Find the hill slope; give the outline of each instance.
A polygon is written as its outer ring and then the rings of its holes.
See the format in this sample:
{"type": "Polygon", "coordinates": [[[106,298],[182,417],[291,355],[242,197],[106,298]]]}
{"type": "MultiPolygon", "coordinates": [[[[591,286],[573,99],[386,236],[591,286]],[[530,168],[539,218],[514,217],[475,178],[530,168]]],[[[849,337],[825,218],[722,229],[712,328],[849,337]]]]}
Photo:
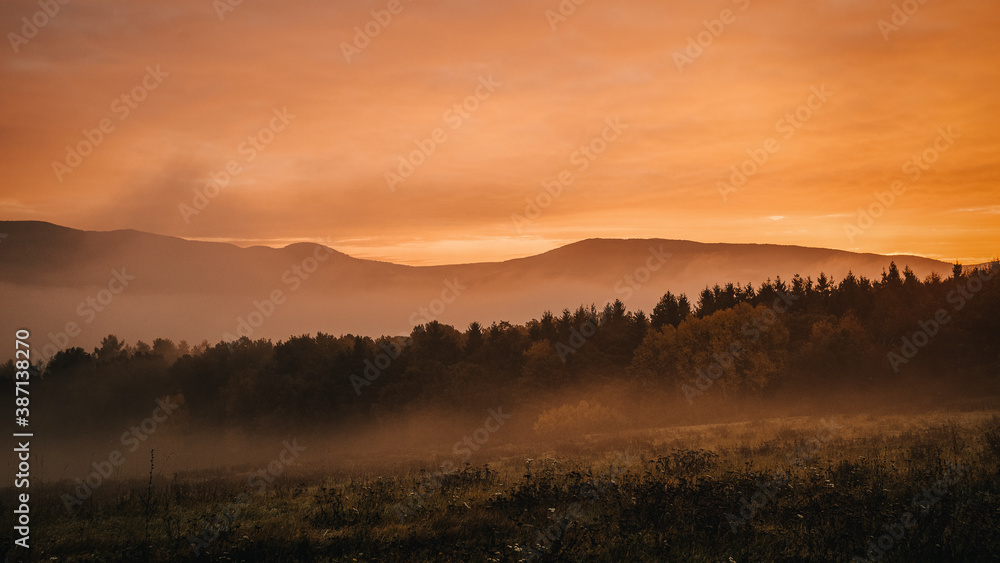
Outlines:
{"type": "Polygon", "coordinates": [[[757,284],[776,275],[788,280],[796,273],[815,277],[821,272],[840,280],[850,269],[856,274],[877,278],[892,259],[902,268],[909,265],[921,278],[934,271],[946,276],[950,264],[914,256],[886,256],[807,247],[754,244],[712,244],[663,239],[585,240],[538,255],[503,262],[416,267],[359,259],[319,245],[301,243],[278,249],[262,247],[240,248],[229,244],[193,241],[130,230],[107,232],[81,231],[41,222],[0,222],[0,232],[8,235],[0,245],[0,284],[5,310],[0,327],[7,335],[19,328],[31,328],[37,346],[47,345],[92,347],[110,332],[130,341],[163,337],[215,343],[233,334],[278,339],[295,334],[322,332],[372,335],[408,333],[413,325],[436,319],[463,329],[469,322],[524,321],[548,311],[622,299],[630,310],[650,310],[664,292],[687,293],[693,303],[704,286],[728,281],[757,284]]]}

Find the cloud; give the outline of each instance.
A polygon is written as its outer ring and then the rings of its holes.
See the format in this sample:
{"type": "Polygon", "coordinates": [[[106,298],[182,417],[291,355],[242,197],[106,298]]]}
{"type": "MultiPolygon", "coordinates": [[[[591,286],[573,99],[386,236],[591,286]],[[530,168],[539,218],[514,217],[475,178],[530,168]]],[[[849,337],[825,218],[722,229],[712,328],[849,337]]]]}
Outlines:
{"type": "MultiPolygon", "coordinates": [[[[188,237],[291,240],[323,237],[392,239],[414,262],[456,253],[450,241],[479,240],[497,252],[519,235],[509,218],[562,170],[572,169],[572,153],[599,133],[605,118],[618,116],[629,125],[628,136],[601,155],[533,225],[532,237],[545,237],[552,245],[589,229],[610,236],[658,236],[714,241],[722,229],[733,240],[845,247],[837,228],[739,232],[724,227],[755,217],[849,215],[901,174],[900,165],[933,138],[936,127],[953,125],[963,139],[894,209],[861,243],[868,251],[893,252],[900,233],[939,223],[931,252],[978,256],[986,246],[944,216],[948,210],[997,206],[998,113],[993,108],[999,78],[994,72],[1000,6],[946,0],[926,5],[886,42],[876,22],[891,15],[891,6],[857,0],[806,6],[791,0],[758,0],[739,10],[740,2],[678,2],[586,3],[553,31],[544,14],[558,2],[410,2],[348,63],[341,51],[386,3],[242,3],[221,21],[208,2],[191,5],[154,0],[141,6],[105,0],[67,6],[16,54],[8,48],[0,57],[0,77],[8,87],[0,104],[0,149],[6,155],[4,209],[10,218],[42,219],[87,228],[135,228],[188,237]],[[275,108],[286,108],[297,117],[194,222],[175,221],[177,200],[196,183],[240,156],[240,144],[266,126],[275,108]],[[772,136],[782,147],[730,202],[722,202],[715,185],[772,136]],[[61,182],[52,171],[52,163],[107,117],[116,129],[61,182]],[[394,192],[388,189],[384,175],[438,128],[448,136],[394,192]],[[141,84],[147,65],[159,65],[171,75],[123,120],[112,111],[112,102],[141,84]],[[728,7],[736,17],[681,73],[672,58],[728,7]],[[834,94],[789,140],[775,129],[779,120],[808,102],[811,88],[822,84],[834,94]],[[454,129],[444,114],[473,94],[484,75],[502,84],[454,129]],[[411,249],[419,242],[427,245],[427,257],[411,249]]],[[[18,0],[0,9],[0,28],[14,31],[37,4],[18,0]]],[[[988,214],[969,213],[959,225],[1000,236],[988,214]]]]}

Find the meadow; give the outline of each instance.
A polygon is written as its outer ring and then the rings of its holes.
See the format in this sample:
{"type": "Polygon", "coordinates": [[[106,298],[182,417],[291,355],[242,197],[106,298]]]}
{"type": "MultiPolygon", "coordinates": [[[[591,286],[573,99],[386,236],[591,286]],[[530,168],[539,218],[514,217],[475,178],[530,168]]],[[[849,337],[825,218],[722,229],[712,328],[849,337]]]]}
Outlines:
{"type": "MultiPolygon", "coordinates": [[[[34,494],[34,560],[67,561],[722,561],[996,561],[1000,550],[1000,413],[993,408],[900,414],[852,414],[829,417],[801,416],[562,437],[531,445],[497,440],[474,457],[476,463],[441,467],[446,454],[373,466],[327,467],[277,459],[270,464],[162,475],[153,456],[149,477],[118,481],[101,489],[70,514],[60,500],[67,483],[43,484],[34,494]]],[[[4,490],[4,519],[9,519],[12,493],[4,490]]]]}

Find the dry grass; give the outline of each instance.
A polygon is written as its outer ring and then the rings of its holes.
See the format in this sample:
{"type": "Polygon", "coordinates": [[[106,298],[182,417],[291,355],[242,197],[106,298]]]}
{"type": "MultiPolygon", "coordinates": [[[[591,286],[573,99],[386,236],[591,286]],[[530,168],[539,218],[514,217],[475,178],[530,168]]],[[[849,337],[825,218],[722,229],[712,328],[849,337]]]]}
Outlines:
{"type": "MultiPolygon", "coordinates": [[[[996,499],[1000,491],[1000,418],[996,411],[935,412],[918,415],[851,415],[834,418],[834,426],[808,416],[579,436],[534,448],[501,444],[491,449],[488,463],[432,478],[427,461],[324,471],[311,467],[293,467],[262,491],[248,484],[249,468],[153,479],[151,497],[142,479],[100,492],[69,516],[58,499],[69,484],[47,485],[33,494],[36,556],[63,561],[119,560],[480,561],[517,561],[534,549],[540,560],[732,560],[809,561],[847,560],[866,551],[866,542],[882,534],[882,526],[910,510],[912,496],[944,476],[955,461],[969,467],[968,472],[881,560],[984,560],[1000,547],[996,499]],[[735,532],[726,516],[740,513],[741,503],[783,470],[788,481],[735,532]],[[553,539],[539,542],[539,531],[548,528],[553,539]]],[[[3,502],[12,502],[12,489],[6,489],[3,502]]]]}

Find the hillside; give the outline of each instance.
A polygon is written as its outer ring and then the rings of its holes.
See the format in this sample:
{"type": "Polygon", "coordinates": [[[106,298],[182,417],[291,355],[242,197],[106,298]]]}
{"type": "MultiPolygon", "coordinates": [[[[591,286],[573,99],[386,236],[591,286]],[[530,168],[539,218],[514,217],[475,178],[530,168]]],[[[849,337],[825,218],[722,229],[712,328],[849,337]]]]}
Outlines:
{"type": "Polygon", "coordinates": [[[914,256],[886,256],[807,247],[754,244],[714,244],[662,239],[588,239],[538,255],[501,262],[416,267],[359,259],[316,244],[298,243],[279,249],[194,241],[131,230],[106,232],[81,231],[42,222],[0,222],[0,232],[8,234],[0,246],[0,281],[6,309],[0,328],[7,332],[26,327],[48,344],[91,347],[110,332],[131,341],[158,337],[215,342],[233,334],[280,339],[295,334],[322,332],[374,335],[407,333],[413,325],[435,319],[463,328],[470,322],[525,321],[543,312],[621,299],[629,309],[650,311],[663,292],[687,293],[693,303],[704,286],[727,281],[758,284],[777,275],[788,281],[795,273],[815,278],[821,271],[838,280],[848,272],[877,278],[890,261],[909,267],[921,278],[935,271],[945,276],[952,269],[950,264],[914,256]],[[66,327],[73,322],[79,327],[79,335],[66,327]]]}

